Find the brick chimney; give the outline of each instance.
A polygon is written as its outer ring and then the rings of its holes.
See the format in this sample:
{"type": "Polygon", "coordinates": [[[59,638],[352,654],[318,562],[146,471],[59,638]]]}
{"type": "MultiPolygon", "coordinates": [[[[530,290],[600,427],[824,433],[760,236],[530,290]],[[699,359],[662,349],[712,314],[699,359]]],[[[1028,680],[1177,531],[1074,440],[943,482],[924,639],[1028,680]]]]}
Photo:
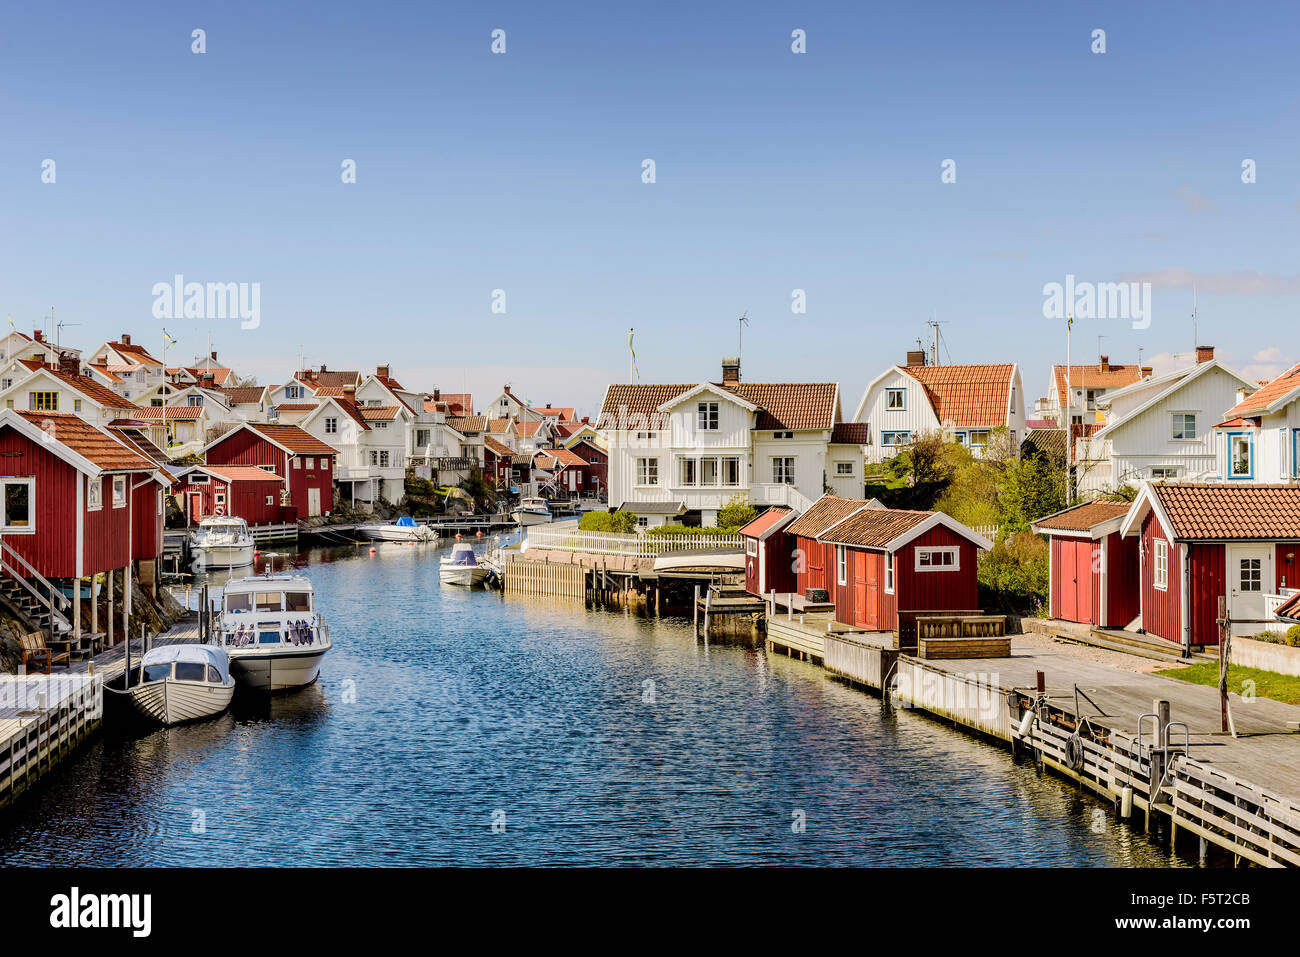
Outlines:
{"type": "Polygon", "coordinates": [[[1215,347],[1211,346],[1198,346],[1196,348],[1196,360],[1197,364],[1202,364],[1214,360],[1215,347]]]}
{"type": "Polygon", "coordinates": [[[120,344],[129,346],[131,342],[130,334],[124,333],[120,337],[120,344]]]}
{"type": "Polygon", "coordinates": [[[320,373],[324,373],[327,371],[326,366],[323,362],[320,366],[319,371],[320,373]]]}
{"type": "Polygon", "coordinates": [[[440,401],[440,389],[436,388],[432,392],[432,397],[434,402],[440,401]]]}
{"type": "Polygon", "coordinates": [[[75,376],[80,373],[79,359],[72,353],[60,353],[58,366],[60,370],[69,375],[75,376]]]}
{"type": "Polygon", "coordinates": [[[347,384],[343,386],[343,391],[345,396],[355,398],[356,386],[353,384],[347,384]]]}
{"type": "Polygon", "coordinates": [[[1104,373],[1110,371],[1109,355],[1100,355],[1099,371],[1104,373]]]}
{"type": "Polygon", "coordinates": [[[204,388],[211,389],[215,383],[215,377],[213,373],[209,372],[205,372],[200,379],[200,385],[204,388]]]}
{"type": "Polygon", "coordinates": [[[390,374],[390,366],[387,364],[376,365],[376,376],[382,378],[388,378],[390,374]]]}
{"type": "Polygon", "coordinates": [[[737,384],[741,381],[740,366],[740,361],[738,357],[724,357],[721,363],[723,384],[737,384]]]}
{"type": "Polygon", "coordinates": [[[926,354],[924,350],[909,350],[906,354],[906,367],[922,367],[926,365],[926,354]]]}
{"type": "Polygon", "coordinates": [[[38,343],[44,343],[44,334],[42,330],[36,329],[33,333],[34,340],[38,343]]]}
{"type": "Polygon", "coordinates": [[[212,351],[210,354],[210,357],[213,362],[217,362],[218,355],[216,351],[212,351]]]}

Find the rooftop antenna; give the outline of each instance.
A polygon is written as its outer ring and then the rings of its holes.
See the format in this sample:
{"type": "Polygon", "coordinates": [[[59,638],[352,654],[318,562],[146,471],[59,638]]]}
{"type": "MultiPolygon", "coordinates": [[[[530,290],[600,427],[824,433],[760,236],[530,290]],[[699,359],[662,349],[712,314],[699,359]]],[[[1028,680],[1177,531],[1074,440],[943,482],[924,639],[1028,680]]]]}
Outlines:
{"type": "Polygon", "coordinates": [[[939,345],[941,338],[941,325],[948,323],[945,321],[938,321],[935,317],[937,313],[932,312],[932,318],[927,321],[927,325],[931,330],[932,341],[931,364],[936,366],[940,364],[939,349],[939,345]]]}
{"type": "Polygon", "coordinates": [[[1199,336],[1197,327],[1198,321],[1197,313],[1196,290],[1195,284],[1193,284],[1193,307],[1192,314],[1194,345],[1194,350],[1199,347],[1199,336]]]}
{"type": "Polygon", "coordinates": [[[741,359],[743,351],[743,327],[748,324],[747,311],[738,319],[738,340],[737,361],[741,359]]]}
{"type": "Polygon", "coordinates": [[[56,341],[56,352],[61,353],[61,331],[65,326],[69,327],[82,325],[79,323],[70,323],[61,320],[55,325],[56,341]]]}

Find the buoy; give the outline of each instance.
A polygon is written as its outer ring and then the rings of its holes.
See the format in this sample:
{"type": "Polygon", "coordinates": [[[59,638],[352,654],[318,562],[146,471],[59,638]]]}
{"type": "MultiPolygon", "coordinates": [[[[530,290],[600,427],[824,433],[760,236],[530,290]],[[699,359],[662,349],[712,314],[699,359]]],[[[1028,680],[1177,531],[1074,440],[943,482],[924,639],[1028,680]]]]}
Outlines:
{"type": "Polygon", "coordinates": [[[458,542],[462,537],[461,533],[457,532],[455,536],[455,538],[458,542]]]}
{"type": "Polygon", "coordinates": [[[476,537],[480,537],[481,539],[483,532],[480,530],[476,532],[476,537]]]}
{"type": "Polygon", "coordinates": [[[255,550],[254,555],[255,557],[259,557],[262,555],[261,554],[260,550],[255,550]]]}
{"type": "Polygon", "coordinates": [[[372,555],[376,554],[376,548],[372,546],[369,550],[369,553],[372,555]]]}

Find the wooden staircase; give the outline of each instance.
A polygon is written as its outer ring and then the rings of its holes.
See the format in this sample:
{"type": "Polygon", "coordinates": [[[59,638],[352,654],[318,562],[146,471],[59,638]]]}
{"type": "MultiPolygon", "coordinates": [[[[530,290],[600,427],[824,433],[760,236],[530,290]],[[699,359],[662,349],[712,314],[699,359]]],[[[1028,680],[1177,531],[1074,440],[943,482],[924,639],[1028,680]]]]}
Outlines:
{"type": "Polygon", "coordinates": [[[10,547],[4,540],[0,538],[0,592],[10,605],[26,616],[33,627],[46,634],[73,632],[73,626],[66,613],[71,609],[71,601],[60,592],[25,559],[10,547]]]}

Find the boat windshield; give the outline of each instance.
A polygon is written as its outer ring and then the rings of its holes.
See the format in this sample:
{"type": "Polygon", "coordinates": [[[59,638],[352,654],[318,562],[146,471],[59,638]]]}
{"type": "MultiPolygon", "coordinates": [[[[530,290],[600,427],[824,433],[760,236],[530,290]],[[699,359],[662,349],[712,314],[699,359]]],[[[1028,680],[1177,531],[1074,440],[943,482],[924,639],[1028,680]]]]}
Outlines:
{"type": "Polygon", "coordinates": [[[310,591],[267,591],[263,592],[243,592],[224,595],[224,611],[235,613],[257,612],[289,612],[306,613],[312,610],[312,596],[310,591]]]}
{"type": "Polygon", "coordinates": [[[241,623],[224,630],[223,637],[226,646],[243,647],[254,645],[277,645],[284,644],[297,646],[312,645],[325,640],[323,626],[314,619],[301,619],[285,623],[273,622],[241,623]]]}
{"type": "Polygon", "coordinates": [[[149,665],[144,668],[143,682],[151,682],[165,680],[171,676],[172,668],[172,663],[168,662],[149,665]]]}
{"type": "Polygon", "coordinates": [[[207,669],[206,665],[200,662],[175,662],[175,677],[178,680],[195,681],[204,682],[207,669]]]}

